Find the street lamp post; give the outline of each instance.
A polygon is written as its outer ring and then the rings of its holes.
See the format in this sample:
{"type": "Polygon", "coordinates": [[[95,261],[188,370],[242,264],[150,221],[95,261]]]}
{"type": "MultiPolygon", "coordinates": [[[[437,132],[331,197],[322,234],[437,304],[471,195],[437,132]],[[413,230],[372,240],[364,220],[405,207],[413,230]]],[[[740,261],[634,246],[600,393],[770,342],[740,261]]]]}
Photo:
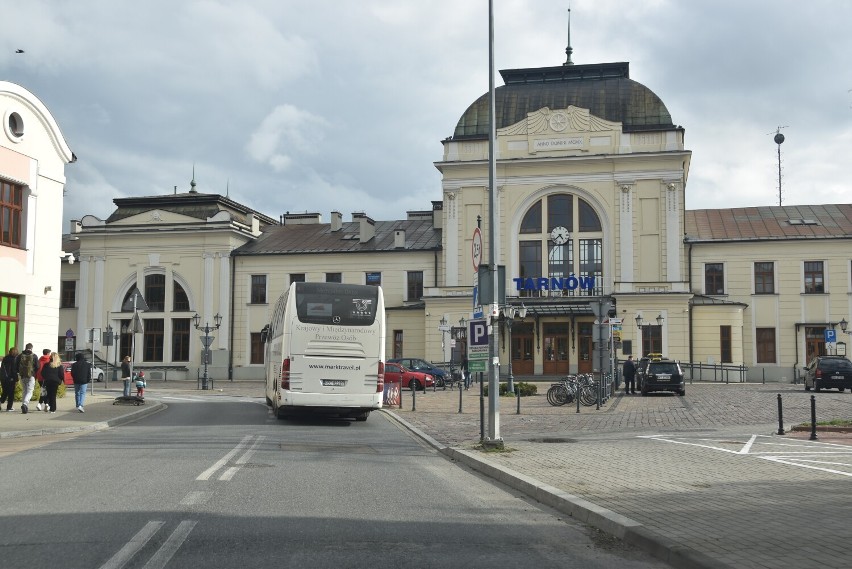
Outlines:
{"type": "Polygon", "coordinates": [[[218,312],[214,317],[215,326],[211,327],[207,321],[203,327],[200,325],[201,317],[196,313],[193,317],[193,323],[195,328],[205,333],[201,338],[204,347],[202,354],[204,367],[201,390],[208,390],[208,366],[210,350],[210,346],[214,337],[210,335],[211,331],[219,329],[222,322],[222,317],[218,312]]]}
{"type": "Polygon", "coordinates": [[[109,375],[110,375],[109,352],[110,345],[113,345],[113,350],[115,353],[116,347],[113,340],[113,329],[110,324],[107,324],[105,331],[106,336],[105,337],[107,341],[106,344],[107,349],[106,358],[107,371],[106,375],[104,379],[105,384],[104,387],[108,389],[109,375]]]}
{"type": "Polygon", "coordinates": [[[508,352],[508,393],[514,393],[514,382],[512,361],[513,357],[512,330],[513,322],[516,317],[520,317],[520,319],[524,319],[526,315],[526,308],[523,304],[519,309],[509,305],[503,306],[503,315],[506,321],[508,328],[508,343],[509,347],[508,352]]]}

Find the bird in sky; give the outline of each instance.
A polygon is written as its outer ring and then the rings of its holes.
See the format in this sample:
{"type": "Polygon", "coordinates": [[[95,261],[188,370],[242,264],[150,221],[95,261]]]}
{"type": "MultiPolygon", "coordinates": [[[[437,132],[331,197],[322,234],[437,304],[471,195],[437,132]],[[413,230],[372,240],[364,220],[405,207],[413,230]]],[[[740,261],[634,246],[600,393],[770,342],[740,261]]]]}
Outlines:
{"type": "Polygon", "coordinates": [[[15,53],[18,54],[23,54],[24,52],[24,50],[22,49],[16,49],[15,53]]]}

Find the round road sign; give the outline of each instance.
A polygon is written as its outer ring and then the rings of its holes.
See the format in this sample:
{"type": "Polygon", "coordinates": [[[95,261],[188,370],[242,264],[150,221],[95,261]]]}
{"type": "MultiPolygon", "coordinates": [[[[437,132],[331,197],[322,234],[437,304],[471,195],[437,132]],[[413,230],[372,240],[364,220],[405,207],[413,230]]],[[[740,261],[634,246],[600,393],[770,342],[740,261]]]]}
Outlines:
{"type": "Polygon", "coordinates": [[[474,272],[477,272],[482,260],[483,250],[482,237],[480,228],[477,227],[474,231],[472,242],[472,259],[474,272]]]}

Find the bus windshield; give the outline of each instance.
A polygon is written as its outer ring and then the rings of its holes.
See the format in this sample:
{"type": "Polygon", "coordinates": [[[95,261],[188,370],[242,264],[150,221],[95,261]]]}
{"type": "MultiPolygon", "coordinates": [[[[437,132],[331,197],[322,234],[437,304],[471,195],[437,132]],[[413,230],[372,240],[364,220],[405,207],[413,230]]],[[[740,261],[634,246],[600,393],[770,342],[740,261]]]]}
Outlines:
{"type": "Polygon", "coordinates": [[[375,321],[378,303],[378,287],[356,285],[348,286],[337,283],[296,283],[296,304],[298,320],[304,323],[345,326],[371,326],[375,321]]]}

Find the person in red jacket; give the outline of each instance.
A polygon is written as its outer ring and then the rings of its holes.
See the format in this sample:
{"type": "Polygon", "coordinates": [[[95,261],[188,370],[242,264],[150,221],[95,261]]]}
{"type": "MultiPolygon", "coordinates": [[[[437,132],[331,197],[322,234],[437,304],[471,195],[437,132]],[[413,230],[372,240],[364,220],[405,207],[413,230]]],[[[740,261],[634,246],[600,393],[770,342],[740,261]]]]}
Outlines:
{"type": "Polygon", "coordinates": [[[39,359],[37,365],[36,380],[40,386],[40,394],[39,401],[36,408],[40,411],[49,412],[49,406],[47,396],[47,392],[44,385],[44,379],[42,375],[42,369],[45,363],[51,361],[51,349],[43,349],[43,354],[39,359]]]}

